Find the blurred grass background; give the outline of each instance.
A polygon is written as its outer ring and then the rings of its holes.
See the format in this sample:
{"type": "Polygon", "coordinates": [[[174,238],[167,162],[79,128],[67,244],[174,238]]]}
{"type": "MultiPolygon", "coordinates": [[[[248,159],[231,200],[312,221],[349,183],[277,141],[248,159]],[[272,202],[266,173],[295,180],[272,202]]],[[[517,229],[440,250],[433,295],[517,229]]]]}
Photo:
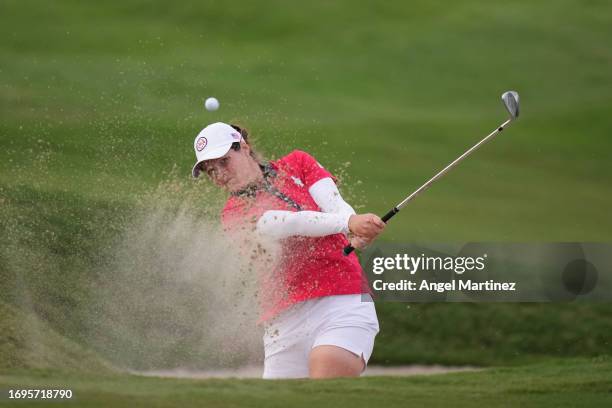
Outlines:
{"type": "MultiPolygon", "coordinates": [[[[101,3],[71,1],[5,1],[0,4],[0,225],[3,240],[0,255],[0,299],[21,305],[27,292],[29,308],[62,334],[78,341],[92,272],[101,261],[100,253],[121,230],[139,196],[175,174],[187,182],[193,160],[192,139],[205,124],[214,121],[237,121],[252,131],[258,148],[271,159],[299,147],[342,176],[341,191],[361,210],[381,214],[499,124],[506,116],[498,96],[510,88],[521,94],[522,114],[519,121],[415,201],[388,226],[383,241],[609,241],[612,236],[612,159],[612,76],[612,3],[604,1],[487,2],[478,0],[449,3],[442,1],[389,2],[312,1],[298,5],[283,1],[243,2],[176,2],[112,1],[101,3]],[[203,109],[204,98],[213,95],[220,99],[221,109],[212,114],[203,109]]],[[[609,305],[426,305],[380,304],[379,311],[382,328],[373,361],[386,363],[507,364],[541,356],[594,355],[611,352],[609,305]]],[[[12,343],[7,334],[0,345],[12,343]]]]}

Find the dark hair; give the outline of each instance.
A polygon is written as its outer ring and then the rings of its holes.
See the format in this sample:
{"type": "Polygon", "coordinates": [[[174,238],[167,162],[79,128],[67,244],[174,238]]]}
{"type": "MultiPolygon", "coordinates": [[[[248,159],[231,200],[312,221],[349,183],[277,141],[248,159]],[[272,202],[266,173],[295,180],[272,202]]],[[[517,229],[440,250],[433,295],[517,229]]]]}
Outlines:
{"type": "MultiPolygon", "coordinates": [[[[235,124],[230,124],[230,126],[240,133],[242,138],[251,148],[250,154],[252,158],[256,160],[257,163],[261,164],[265,163],[264,158],[257,152],[253,148],[253,147],[249,141],[249,134],[248,130],[235,124]]],[[[231,147],[233,150],[238,151],[240,150],[240,142],[234,142],[231,147]]]]}

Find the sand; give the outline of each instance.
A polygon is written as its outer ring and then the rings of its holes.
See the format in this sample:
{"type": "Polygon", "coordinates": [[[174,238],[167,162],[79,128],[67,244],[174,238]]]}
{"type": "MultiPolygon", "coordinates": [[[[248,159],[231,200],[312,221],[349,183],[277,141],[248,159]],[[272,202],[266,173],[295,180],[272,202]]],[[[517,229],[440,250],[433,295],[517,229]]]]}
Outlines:
{"type": "MultiPolygon", "coordinates": [[[[254,378],[261,378],[263,370],[261,366],[255,366],[254,365],[231,369],[192,370],[179,368],[173,369],[141,371],[131,371],[132,374],[153,377],[176,378],[203,379],[218,378],[235,378],[239,379],[254,378]]],[[[429,365],[379,366],[369,366],[363,376],[402,376],[431,375],[455,372],[475,371],[480,368],[467,366],[457,366],[453,367],[437,365],[429,365]]]]}

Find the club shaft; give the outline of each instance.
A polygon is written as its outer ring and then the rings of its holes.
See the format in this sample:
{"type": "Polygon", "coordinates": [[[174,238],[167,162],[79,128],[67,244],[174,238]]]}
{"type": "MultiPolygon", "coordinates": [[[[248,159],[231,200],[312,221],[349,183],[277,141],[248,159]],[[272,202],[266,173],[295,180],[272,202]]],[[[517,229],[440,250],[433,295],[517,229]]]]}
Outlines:
{"type": "Polygon", "coordinates": [[[449,171],[464,159],[477,149],[502,131],[513,120],[509,119],[499,126],[491,133],[484,138],[461,155],[435,175],[415,191],[407,197],[395,207],[398,211],[414,198],[449,171]]]}
{"type": "MultiPolygon", "coordinates": [[[[435,182],[473,152],[492,138],[505,129],[505,127],[511,123],[512,119],[511,117],[496,128],[496,129],[449,164],[406,198],[381,218],[385,223],[398,213],[405,205],[435,182]]],[[[344,248],[344,255],[348,255],[355,249],[350,244],[344,248]]]]}

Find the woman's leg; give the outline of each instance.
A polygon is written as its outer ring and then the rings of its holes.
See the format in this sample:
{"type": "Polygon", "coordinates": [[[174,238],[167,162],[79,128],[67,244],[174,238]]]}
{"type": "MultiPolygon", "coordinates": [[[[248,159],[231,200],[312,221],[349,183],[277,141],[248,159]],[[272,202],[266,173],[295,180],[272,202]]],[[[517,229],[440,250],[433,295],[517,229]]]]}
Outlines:
{"type": "Polygon", "coordinates": [[[365,367],[365,362],[362,356],[359,356],[341,347],[330,345],[322,345],[312,348],[309,357],[309,377],[314,379],[321,378],[352,377],[358,377],[363,371],[365,367]]]}

